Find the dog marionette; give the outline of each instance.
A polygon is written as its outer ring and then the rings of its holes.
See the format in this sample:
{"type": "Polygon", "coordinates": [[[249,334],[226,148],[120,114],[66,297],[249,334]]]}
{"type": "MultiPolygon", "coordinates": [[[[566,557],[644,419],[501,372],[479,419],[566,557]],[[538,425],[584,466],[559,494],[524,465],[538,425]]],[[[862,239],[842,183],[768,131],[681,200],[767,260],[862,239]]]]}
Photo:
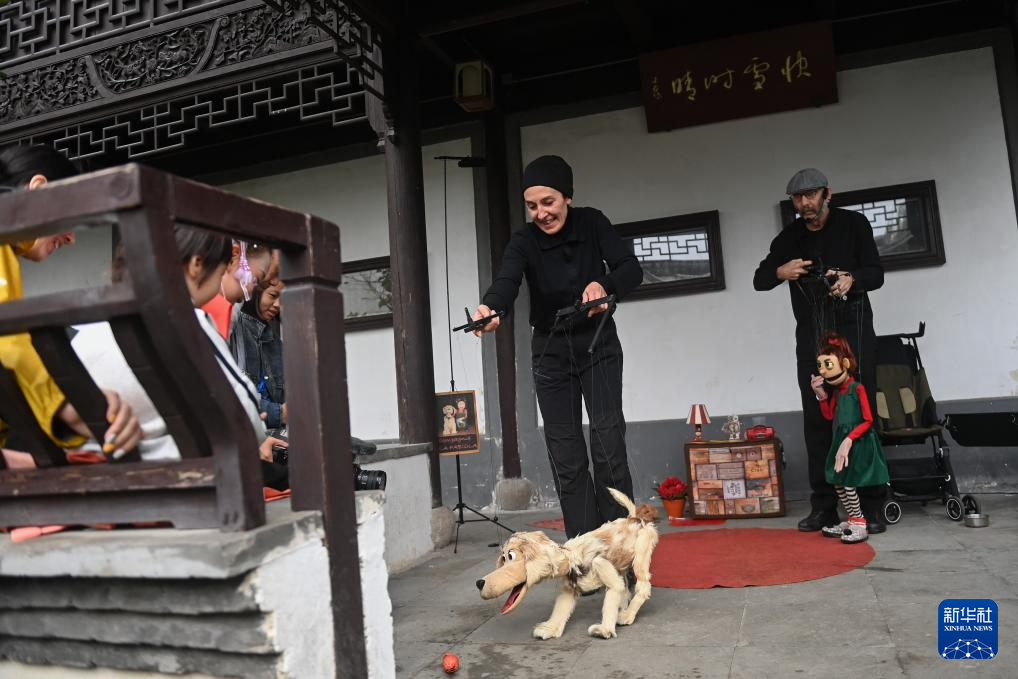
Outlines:
{"type": "Polygon", "coordinates": [[[601,623],[588,627],[589,635],[606,639],[616,637],[616,625],[630,625],[651,593],[650,566],[653,551],[658,541],[658,534],[653,522],[658,516],[657,510],[649,505],[636,506],[624,493],[609,488],[615,500],[628,510],[628,516],[604,524],[598,528],[559,545],[539,531],[514,533],[503,546],[494,571],[475,583],[485,600],[510,593],[500,612],[507,615],[518,607],[531,587],[547,579],[560,578],[562,586],[549,619],[534,626],[533,636],[541,639],[560,638],[581,594],[605,587],[601,623]],[[635,591],[631,598],[625,575],[631,569],[636,577],[635,591]]]}
{"type": "Polygon", "coordinates": [[[453,435],[457,433],[456,423],[454,418],[455,408],[451,405],[446,404],[442,409],[443,415],[443,435],[453,435]]]}

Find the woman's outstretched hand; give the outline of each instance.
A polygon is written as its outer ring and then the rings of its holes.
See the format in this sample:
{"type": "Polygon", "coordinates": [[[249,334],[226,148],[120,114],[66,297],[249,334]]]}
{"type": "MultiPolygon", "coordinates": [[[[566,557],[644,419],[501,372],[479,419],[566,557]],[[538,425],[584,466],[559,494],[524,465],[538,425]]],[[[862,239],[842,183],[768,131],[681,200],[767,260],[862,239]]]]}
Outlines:
{"type": "MultiPolygon", "coordinates": [[[[476,336],[480,336],[484,333],[492,332],[498,328],[500,324],[500,317],[495,317],[484,326],[478,330],[474,330],[473,333],[476,336]]],[[[490,316],[494,313],[487,305],[480,304],[472,315],[472,320],[478,320],[490,316]]]]}

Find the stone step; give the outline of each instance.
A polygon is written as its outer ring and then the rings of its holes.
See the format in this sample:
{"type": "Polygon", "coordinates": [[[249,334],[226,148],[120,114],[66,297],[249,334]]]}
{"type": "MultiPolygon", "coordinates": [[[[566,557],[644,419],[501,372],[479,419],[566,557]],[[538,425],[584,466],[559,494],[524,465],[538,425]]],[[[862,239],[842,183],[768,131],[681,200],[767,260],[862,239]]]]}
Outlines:
{"type": "Polygon", "coordinates": [[[195,579],[186,581],[169,579],[146,580],[118,578],[32,578],[0,577],[0,610],[37,609],[69,609],[186,615],[259,612],[252,575],[223,580],[195,579]]]}
{"type": "MultiPolygon", "coordinates": [[[[203,650],[172,648],[144,645],[115,645],[91,642],[59,640],[38,640],[0,636],[0,658],[33,665],[60,666],[83,668],[108,668],[117,670],[182,674],[221,677],[242,677],[246,679],[273,679],[283,675],[280,669],[280,655],[255,656],[203,650]]],[[[54,675],[59,675],[59,669],[53,668],[54,675]]]]}
{"type": "Polygon", "coordinates": [[[253,614],[178,616],[99,611],[83,611],[48,609],[0,611],[0,636],[81,641],[92,641],[111,644],[143,644],[181,649],[205,649],[236,653],[270,654],[281,650],[273,646],[271,619],[253,614]]]}

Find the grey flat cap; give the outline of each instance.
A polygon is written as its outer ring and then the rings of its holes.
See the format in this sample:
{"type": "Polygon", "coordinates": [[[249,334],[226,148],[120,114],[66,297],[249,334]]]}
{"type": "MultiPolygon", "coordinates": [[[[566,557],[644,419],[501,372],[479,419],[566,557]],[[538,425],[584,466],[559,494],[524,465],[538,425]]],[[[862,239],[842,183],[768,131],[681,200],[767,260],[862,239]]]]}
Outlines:
{"type": "Polygon", "coordinates": [[[828,186],[829,184],[827,177],[819,170],[814,168],[805,168],[795,173],[788,183],[786,189],[786,194],[790,196],[799,193],[828,186]]]}

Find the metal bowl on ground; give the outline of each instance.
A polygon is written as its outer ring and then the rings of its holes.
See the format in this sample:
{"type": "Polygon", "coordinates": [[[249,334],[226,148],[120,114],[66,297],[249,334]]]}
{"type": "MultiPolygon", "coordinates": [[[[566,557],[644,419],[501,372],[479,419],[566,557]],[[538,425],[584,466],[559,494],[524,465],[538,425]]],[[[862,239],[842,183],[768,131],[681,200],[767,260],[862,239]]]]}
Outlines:
{"type": "Polygon", "coordinates": [[[980,513],[971,513],[965,515],[964,520],[965,525],[969,527],[987,527],[989,524],[989,515],[980,513]]]}

